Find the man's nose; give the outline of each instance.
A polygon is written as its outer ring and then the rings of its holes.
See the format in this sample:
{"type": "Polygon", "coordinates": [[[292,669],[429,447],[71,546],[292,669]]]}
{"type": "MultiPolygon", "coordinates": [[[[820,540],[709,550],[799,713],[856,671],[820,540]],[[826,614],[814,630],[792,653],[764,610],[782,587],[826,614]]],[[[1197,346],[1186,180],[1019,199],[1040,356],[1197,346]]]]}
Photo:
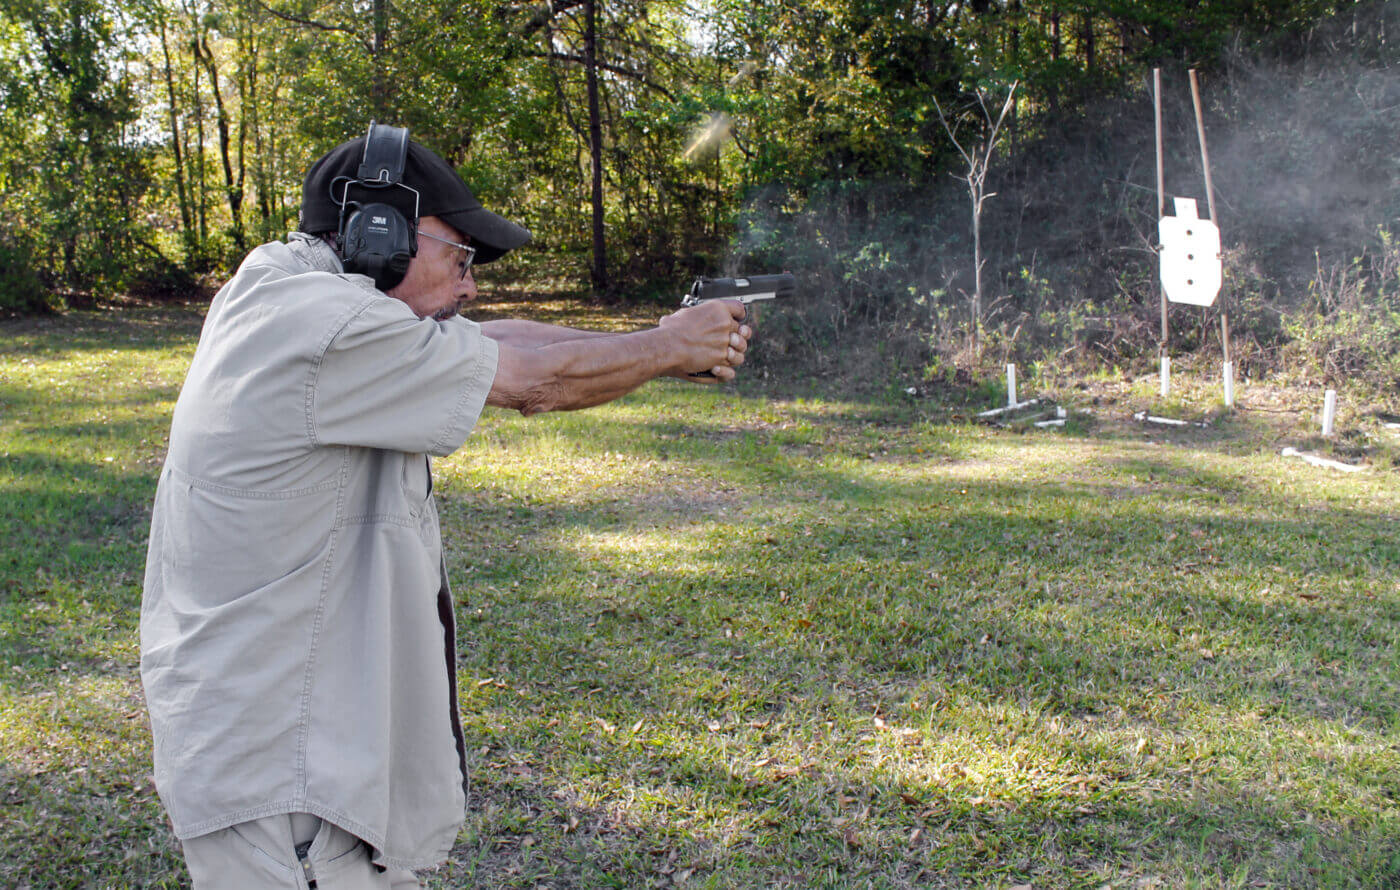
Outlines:
{"type": "Polygon", "coordinates": [[[461,299],[470,300],[475,299],[478,293],[477,285],[474,279],[473,271],[469,268],[466,272],[465,277],[461,279],[459,291],[459,295],[461,299]]]}

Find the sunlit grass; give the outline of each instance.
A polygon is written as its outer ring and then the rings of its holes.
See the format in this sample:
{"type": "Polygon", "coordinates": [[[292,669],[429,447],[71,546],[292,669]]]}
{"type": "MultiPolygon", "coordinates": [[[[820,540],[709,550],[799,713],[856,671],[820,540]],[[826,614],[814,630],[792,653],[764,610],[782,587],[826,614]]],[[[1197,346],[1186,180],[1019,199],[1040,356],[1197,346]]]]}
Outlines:
{"type": "MultiPolygon", "coordinates": [[[[1190,435],[1101,423],[1093,433],[1011,432],[947,421],[918,405],[767,397],[748,385],[713,390],[667,380],[598,410],[528,419],[490,412],[462,450],[433,464],[448,563],[459,603],[460,691],[473,777],[468,821],[448,866],[428,876],[430,887],[561,887],[1381,887],[1400,883],[1400,479],[1384,468],[1345,478],[1286,462],[1246,413],[1190,435]]],[[[149,780],[149,743],[136,673],[136,626],[148,512],[170,414],[200,323],[196,312],[140,310],[19,323],[0,329],[0,776],[0,886],[178,886],[185,879],[149,780]]]]}

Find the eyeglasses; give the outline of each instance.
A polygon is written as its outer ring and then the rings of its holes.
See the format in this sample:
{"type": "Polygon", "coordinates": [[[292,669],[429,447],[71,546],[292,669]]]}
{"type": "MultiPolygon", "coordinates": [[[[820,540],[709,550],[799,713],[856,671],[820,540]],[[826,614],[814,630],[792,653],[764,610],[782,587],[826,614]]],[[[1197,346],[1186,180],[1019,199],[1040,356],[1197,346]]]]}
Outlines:
{"type": "Polygon", "coordinates": [[[472,265],[476,251],[474,247],[439,237],[425,231],[420,230],[417,234],[421,236],[452,246],[463,252],[463,259],[459,261],[461,269],[461,278],[465,279],[472,265]]]}

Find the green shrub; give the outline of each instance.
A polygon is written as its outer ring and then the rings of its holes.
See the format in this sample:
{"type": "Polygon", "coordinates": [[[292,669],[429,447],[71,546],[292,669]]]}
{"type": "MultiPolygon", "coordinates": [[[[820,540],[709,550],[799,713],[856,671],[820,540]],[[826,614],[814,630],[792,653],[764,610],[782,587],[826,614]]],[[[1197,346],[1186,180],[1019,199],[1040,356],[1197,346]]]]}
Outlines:
{"type": "Polygon", "coordinates": [[[0,240],[0,315],[30,314],[52,308],[49,302],[49,292],[33,269],[31,252],[26,245],[6,240],[0,240]]]}
{"type": "Polygon", "coordinates": [[[1327,382],[1357,384],[1392,391],[1400,388],[1400,244],[1387,229],[1380,229],[1376,246],[1348,263],[1325,268],[1319,259],[1317,275],[1310,289],[1314,304],[1310,311],[1300,311],[1286,319],[1286,330],[1292,339],[1289,350],[1301,358],[1307,368],[1327,382]]]}

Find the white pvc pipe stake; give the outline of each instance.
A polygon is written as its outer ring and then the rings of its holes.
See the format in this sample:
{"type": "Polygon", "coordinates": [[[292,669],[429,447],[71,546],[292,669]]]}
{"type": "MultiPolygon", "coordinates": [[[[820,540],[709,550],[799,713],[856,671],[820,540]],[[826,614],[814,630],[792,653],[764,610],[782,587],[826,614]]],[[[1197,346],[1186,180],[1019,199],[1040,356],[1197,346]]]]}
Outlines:
{"type": "Polygon", "coordinates": [[[1162,354],[1160,362],[1160,395],[1163,399],[1168,396],[1169,392],[1170,364],[1170,357],[1162,354]]]}
{"type": "Polygon", "coordinates": [[[1133,419],[1139,422],[1148,422],[1168,426],[1181,427],[1194,426],[1204,428],[1208,427],[1208,423],[1204,422],[1191,422],[1183,420],[1150,415],[1145,412],[1139,412],[1133,415],[1133,419]]]}
{"type": "Polygon", "coordinates": [[[1337,399],[1336,391],[1331,389],[1325,391],[1323,416],[1322,421],[1322,435],[1325,437],[1333,435],[1335,422],[1337,399]]]}
{"type": "Polygon", "coordinates": [[[1056,418],[1036,422],[1035,426],[1039,428],[1062,427],[1067,424],[1068,416],[1067,410],[1061,406],[1056,406],[1056,418]]]}
{"type": "Polygon", "coordinates": [[[1007,403],[1008,407],[1017,405],[1018,403],[1016,384],[1016,371],[1014,363],[1006,365],[1007,385],[1007,403]]]}
{"type": "Polygon", "coordinates": [[[1226,407],[1234,407],[1234,373],[1233,362],[1225,362],[1223,371],[1224,393],[1224,402],[1226,407]]]}
{"type": "Polygon", "coordinates": [[[1338,470],[1348,472],[1361,472],[1367,469],[1365,465],[1354,465],[1302,452],[1292,447],[1286,447],[1281,451],[1281,455],[1287,457],[1297,457],[1313,466],[1338,470]]]}
{"type": "Polygon", "coordinates": [[[1019,410],[1034,405],[1039,404],[1041,400],[1038,398],[1033,398],[1024,402],[979,412],[975,417],[982,418],[988,418],[1019,410]]]}

